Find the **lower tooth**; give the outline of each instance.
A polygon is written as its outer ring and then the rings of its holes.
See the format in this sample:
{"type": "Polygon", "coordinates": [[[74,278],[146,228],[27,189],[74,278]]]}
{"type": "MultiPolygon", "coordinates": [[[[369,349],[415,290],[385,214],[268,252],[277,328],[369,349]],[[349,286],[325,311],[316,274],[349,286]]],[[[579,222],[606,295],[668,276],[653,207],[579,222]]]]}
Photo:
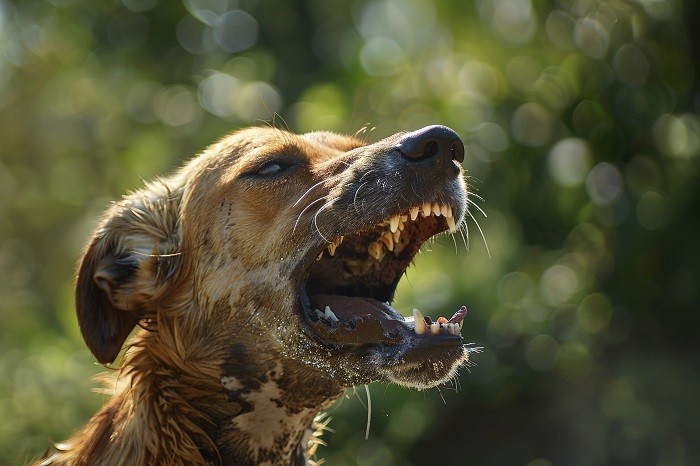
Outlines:
{"type": "Polygon", "coordinates": [[[456,224],[454,218],[455,217],[446,217],[446,220],[450,231],[452,231],[456,230],[456,224]]]}

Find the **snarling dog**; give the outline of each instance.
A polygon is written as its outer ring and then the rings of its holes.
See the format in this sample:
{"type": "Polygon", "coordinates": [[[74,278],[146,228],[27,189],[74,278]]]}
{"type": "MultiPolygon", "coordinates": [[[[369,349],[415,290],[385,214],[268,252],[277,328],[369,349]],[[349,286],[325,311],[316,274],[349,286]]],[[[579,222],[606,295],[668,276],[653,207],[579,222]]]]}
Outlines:
{"type": "Polygon", "coordinates": [[[466,212],[467,192],[463,170],[464,146],[455,132],[445,126],[431,126],[413,132],[400,133],[371,144],[358,138],[317,131],[299,136],[276,128],[251,128],[232,133],[200,154],[169,178],[158,179],[110,206],[91,236],[79,265],[76,289],[77,316],[86,344],[100,363],[107,364],[119,360],[114,395],[77,434],[48,453],[41,465],[185,465],[208,464],[265,465],[306,465],[308,432],[316,416],[340,397],[346,388],[378,380],[423,389],[447,382],[468,359],[469,350],[460,335],[466,308],[434,322],[416,310],[412,318],[403,318],[391,305],[398,282],[424,242],[440,232],[457,230],[466,212]],[[123,344],[136,326],[141,327],[119,357],[123,344]]]}

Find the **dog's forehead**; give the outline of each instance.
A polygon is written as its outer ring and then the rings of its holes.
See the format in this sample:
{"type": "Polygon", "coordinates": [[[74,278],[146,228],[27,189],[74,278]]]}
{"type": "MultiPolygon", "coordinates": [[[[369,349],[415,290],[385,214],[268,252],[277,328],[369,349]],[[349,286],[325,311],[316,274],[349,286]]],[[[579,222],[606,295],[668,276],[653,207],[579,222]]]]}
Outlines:
{"type": "Polygon", "coordinates": [[[354,137],[326,131],[315,131],[299,135],[281,129],[270,127],[256,127],[237,131],[227,136],[217,148],[216,152],[233,162],[244,162],[256,163],[270,156],[278,155],[293,154],[317,161],[337,156],[337,155],[366,145],[366,142],[354,137]]]}

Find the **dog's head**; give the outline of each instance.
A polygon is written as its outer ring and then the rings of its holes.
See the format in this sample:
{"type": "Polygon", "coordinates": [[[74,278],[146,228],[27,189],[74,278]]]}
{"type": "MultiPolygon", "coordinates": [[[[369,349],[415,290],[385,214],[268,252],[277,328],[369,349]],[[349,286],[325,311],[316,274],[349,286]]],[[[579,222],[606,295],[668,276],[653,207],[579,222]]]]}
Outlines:
{"type": "Polygon", "coordinates": [[[460,334],[465,308],[448,321],[433,322],[416,311],[413,318],[404,318],[390,306],[399,280],[426,240],[441,232],[457,230],[466,212],[467,190],[460,163],[464,160],[464,146],[452,129],[433,125],[414,132],[397,134],[372,144],[356,138],[321,132],[298,135],[272,128],[252,128],[232,133],[192,160],[171,178],[157,180],[110,207],[88,244],[79,267],[76,300],[81,330],[89,348],[100,362],[113,362],[135,324],[154,326],[153,339],[170,339],[180,352],[211,350],[211,359],[231,360],[226,351],[271,355],[301,369],[319,372],[343,387],[382,379],[420,388],[434,386],[450,378],[469,355],[460,334]]]}

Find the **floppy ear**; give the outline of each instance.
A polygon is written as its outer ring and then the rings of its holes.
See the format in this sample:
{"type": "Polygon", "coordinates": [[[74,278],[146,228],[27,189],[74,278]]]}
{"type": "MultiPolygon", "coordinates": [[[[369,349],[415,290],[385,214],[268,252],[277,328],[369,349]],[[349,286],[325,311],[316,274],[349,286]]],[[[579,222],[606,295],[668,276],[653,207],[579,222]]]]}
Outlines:
{"type": "Polygon", "coordinates": [[[173,274],[180,263],[178,253],[180,247],[179,208],[181,189],[176,192],[169,189],[165,181],[160,181],[130,195],[108,209],[89,241],[79,262],[75,294],[77,316],[83,337],[88,347],[99,362],[104,364],[113,362],[117,357],[126,338],[142,318],[154,318],[156,301],[162,298],[164,284],[173,274]]]}

